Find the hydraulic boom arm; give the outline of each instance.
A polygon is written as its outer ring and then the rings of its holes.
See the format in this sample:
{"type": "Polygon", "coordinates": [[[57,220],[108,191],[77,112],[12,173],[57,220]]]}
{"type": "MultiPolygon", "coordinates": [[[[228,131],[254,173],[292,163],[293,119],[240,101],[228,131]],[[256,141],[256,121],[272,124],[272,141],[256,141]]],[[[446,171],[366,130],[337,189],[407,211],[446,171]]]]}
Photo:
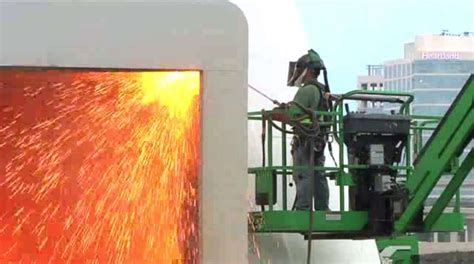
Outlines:
{"type": "MultiPolygon", "coordinates": [[[[441,121],[429,140],[416,159],[413,174],[407,180],[407,185],[410,195],[410,201],[405,211],[395,225],[395,231],[400,232],[406,231],[411,222],[422,207],[424,202],[439,180],[449,162],[454,158],[458,156],[473,137],[474,117],[474,76],[472,74],[441,121]]],[[[442,211],[454,194],[453,188],[447,188],[439,198],[440,202],[436,203],[429,215],[430,224],[439,217],[442,211]]],[[[461,166],[462,171],[453,176],[448,186],[459,186],[472,168],[472,151],[461,166]]]]}

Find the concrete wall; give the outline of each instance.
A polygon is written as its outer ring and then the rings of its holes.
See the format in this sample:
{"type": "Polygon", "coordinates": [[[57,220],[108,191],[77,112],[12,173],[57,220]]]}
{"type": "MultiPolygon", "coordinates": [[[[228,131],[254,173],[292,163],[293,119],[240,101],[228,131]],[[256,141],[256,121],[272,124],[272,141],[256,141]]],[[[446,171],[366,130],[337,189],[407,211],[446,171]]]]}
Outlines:
{"type": "Polygon", "coordinates": [[[0,66],[44,66],[109,68],[170,69],[198,69],[203,71],[202,121],[202,170],[201,207],[202,263],[245,263],[247,250],[246,190],[247,144],[246,130],[247,92],[247,24],[244,16],[237,7],[226,2],[198,1],[167,1],[125,4],[117,1],[85,3],[65,3],[38,1],[32,4],[9,1],[0,4],[0,66]]]}

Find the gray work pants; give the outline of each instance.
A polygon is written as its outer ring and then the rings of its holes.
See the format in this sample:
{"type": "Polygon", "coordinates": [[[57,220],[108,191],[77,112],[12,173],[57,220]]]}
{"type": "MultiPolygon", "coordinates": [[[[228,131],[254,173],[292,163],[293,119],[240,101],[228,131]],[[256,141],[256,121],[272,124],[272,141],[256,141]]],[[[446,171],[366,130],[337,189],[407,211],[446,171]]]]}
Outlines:
{"type": "MultiPolygon", "coordinates": [[[[329,196],[328,181],[321,171],[316,171],[313,175],[313,171],[305,169],[294,170],[293,176],[296,186],[296,195],[295,210],[310,210],[311,194],[311,178],[314,174],[314,210],[328,210],[329,196]]],[[[294,166],[310,166],[310,154],[311,148],[309,140],[294,140],[292,150],[293,162],[294,166]]],[[[315,152],[315,159],[314,166],[324,166],[325,159],[324,154],[324,149],[320,152],[315,152]]]]}

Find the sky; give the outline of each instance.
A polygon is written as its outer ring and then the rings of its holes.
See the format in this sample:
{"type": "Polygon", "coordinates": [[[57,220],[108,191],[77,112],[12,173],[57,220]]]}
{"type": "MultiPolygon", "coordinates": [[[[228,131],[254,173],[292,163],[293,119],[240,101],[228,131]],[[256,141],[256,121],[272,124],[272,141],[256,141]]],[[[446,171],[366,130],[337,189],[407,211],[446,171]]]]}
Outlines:
{"type": "Polygon", "coordinates": [[[383,63],[383,61],[401,58],[403,57],[403,44],[414,40],[415,35],[438,34],[444,29],[448,29],[452,33],[460,33],[466,31],[474,32],[474,1],[470,0],[342,0],[295,0],[306,35],[309,47],[314,49],[320,54],[329,70],[329,77],[331,88],[333,93],[347,92],[356,88],[357,80],[357,75],[366,74],[366,65],[383,63]]]}

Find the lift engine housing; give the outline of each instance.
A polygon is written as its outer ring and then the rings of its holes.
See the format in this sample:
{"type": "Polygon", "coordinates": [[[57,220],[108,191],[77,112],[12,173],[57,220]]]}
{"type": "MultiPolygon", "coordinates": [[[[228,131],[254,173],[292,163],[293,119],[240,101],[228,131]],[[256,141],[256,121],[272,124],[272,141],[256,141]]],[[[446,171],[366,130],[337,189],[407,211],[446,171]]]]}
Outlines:
{"type": "Polygon", "coordinates": [[[352,210],[362,210],[369,211],[369,219],[368,232],[373,235],[384,235],[392,233],[394,223],[404,210],[408,201],[408,193],[405,187],[397,183],[398,171],[390,167],[402,161],[402,152],[406,145],[410,127],[410,118],[404,115],[350,113],[344,117],[344,141],[348,149],[349,165],[369,165],[361,168],[349,170],[356,182],[356,186],[350,188],[350,202],[352,210]]]}

